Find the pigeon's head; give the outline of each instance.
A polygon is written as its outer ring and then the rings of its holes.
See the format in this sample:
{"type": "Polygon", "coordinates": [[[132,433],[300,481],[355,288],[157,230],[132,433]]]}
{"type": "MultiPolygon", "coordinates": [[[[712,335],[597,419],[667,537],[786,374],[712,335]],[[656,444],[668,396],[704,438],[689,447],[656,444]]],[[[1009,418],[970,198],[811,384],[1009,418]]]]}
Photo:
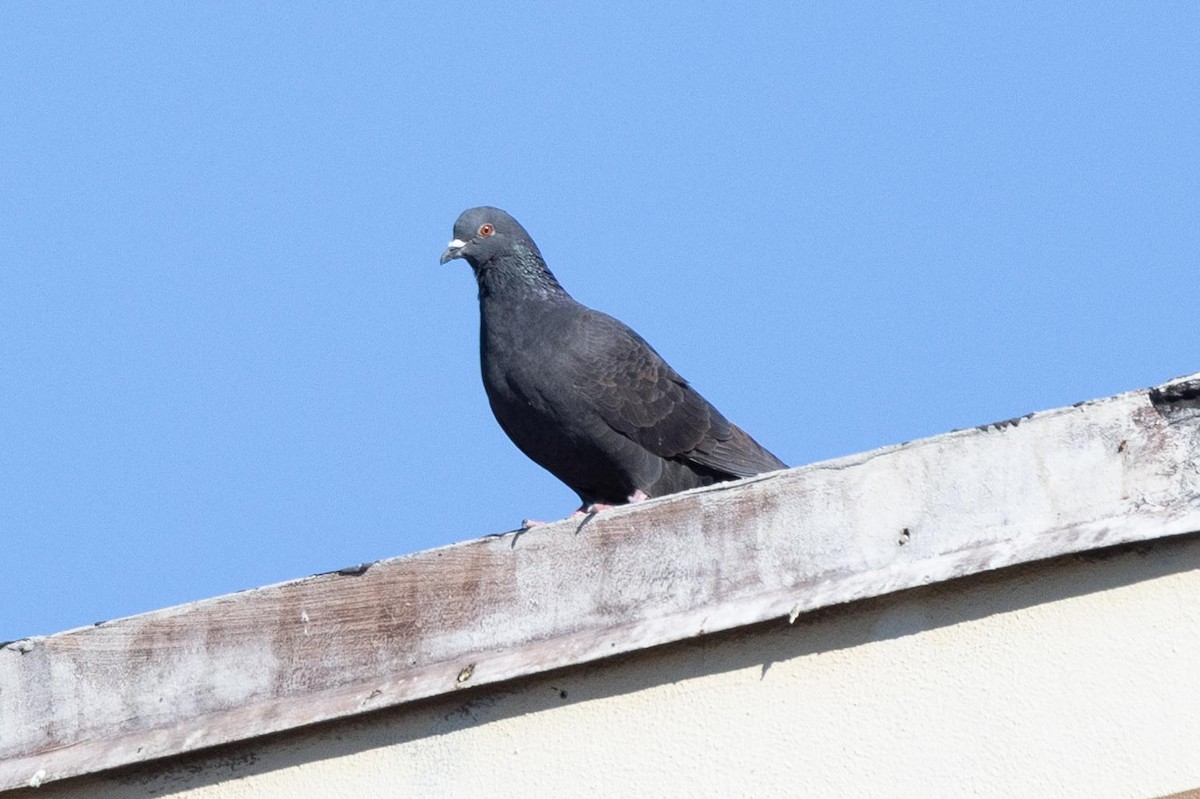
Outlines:
{"type": "Polygon", "coordinates": [[[498,256],[516,253],[525,249],[541,258],[536,246],[522,226],[506,212],[497,208],[484,206],[466,210],[458,218],[454,225],[453,232],[454,237],[440,258],[442,265],[453,259],[463,258],[477,271],[498,256]]]}

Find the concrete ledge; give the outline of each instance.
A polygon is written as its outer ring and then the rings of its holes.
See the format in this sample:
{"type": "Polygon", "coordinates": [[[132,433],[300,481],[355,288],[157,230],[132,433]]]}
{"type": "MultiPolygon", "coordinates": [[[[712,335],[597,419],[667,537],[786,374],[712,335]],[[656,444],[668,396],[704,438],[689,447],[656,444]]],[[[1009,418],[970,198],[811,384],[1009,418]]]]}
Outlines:
{"type": "Polygon", "coordinates": [[[1054,556],[1200,530],[1200,378],[1199,374],[1163,386],[602,513],[584,524],[564,522],[523,533],[494,537],[134,617],[0,648],[0,789],[42,783],[364,712],[784,616],[794,619],[808,610],[1054,556]]]}

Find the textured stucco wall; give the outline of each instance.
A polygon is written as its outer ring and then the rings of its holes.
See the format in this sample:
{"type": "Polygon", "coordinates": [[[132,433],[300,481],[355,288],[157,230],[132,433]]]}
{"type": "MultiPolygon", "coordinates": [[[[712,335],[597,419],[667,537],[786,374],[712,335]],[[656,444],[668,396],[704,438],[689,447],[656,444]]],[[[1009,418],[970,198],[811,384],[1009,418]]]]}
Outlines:
{"type": "Polygon", "coordinates": [[[16,799],[101,799],[175,795],[196,799],[482,795],[817,796],[966,796],[1147,797],[1200,787],[1200,537],[1192,536],[1113,554],[1070,558],[958,581],[813,614],[790,626],[783,622],[660,649],[491,690],[482,690],[106,775],[6,793],[16,799]]]}

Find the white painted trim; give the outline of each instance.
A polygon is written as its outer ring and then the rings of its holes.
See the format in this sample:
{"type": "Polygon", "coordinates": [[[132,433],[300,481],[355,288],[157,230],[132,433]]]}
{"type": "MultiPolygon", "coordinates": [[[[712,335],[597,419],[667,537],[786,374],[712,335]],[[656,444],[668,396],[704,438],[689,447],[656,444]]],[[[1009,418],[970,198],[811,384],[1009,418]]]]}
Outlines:
{"type": "Polygon", "coordinates": [[[0,790],[103,770],[541,672],[704,634],[1016,564],[1123,543],[1200,530],[1200,374],[1151,389],[603,512],[584,524],[568,521],[379,562],[356,574],[325,574],[0,647],[0,790]]]}

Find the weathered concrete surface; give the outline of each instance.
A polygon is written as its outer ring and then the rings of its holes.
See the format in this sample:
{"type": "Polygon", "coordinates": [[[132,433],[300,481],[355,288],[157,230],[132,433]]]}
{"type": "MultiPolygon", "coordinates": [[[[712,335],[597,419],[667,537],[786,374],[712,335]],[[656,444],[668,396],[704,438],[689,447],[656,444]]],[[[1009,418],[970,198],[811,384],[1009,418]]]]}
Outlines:
{"type": "Polygon", "coordinates": [[[324,575],[0,647],[0,789],[67,777],[377,709],[778,617],[1056,555],[1200,530],[1200,375],[1165,386],[681,495],[601,514],[582,526],[566,522],[515,535],[478,540],[379,563],[356,575],[324,575]]]}
{"type": "Polygon", "coordinates": [[[1008,569],[807,614],[790,627],[785,620],[700,638],[529,679],[476,689],[186,756],[16,792],[12,799],[123,799],[170,796],[180,799],[358,799],[381,796],[460,797],[620,796],[685,797],[1040,797],[1096,799],[1158,796],[1200,785],[1199,737],[1200,668],[1200,536],[1187,536],[1008,569]]]}

